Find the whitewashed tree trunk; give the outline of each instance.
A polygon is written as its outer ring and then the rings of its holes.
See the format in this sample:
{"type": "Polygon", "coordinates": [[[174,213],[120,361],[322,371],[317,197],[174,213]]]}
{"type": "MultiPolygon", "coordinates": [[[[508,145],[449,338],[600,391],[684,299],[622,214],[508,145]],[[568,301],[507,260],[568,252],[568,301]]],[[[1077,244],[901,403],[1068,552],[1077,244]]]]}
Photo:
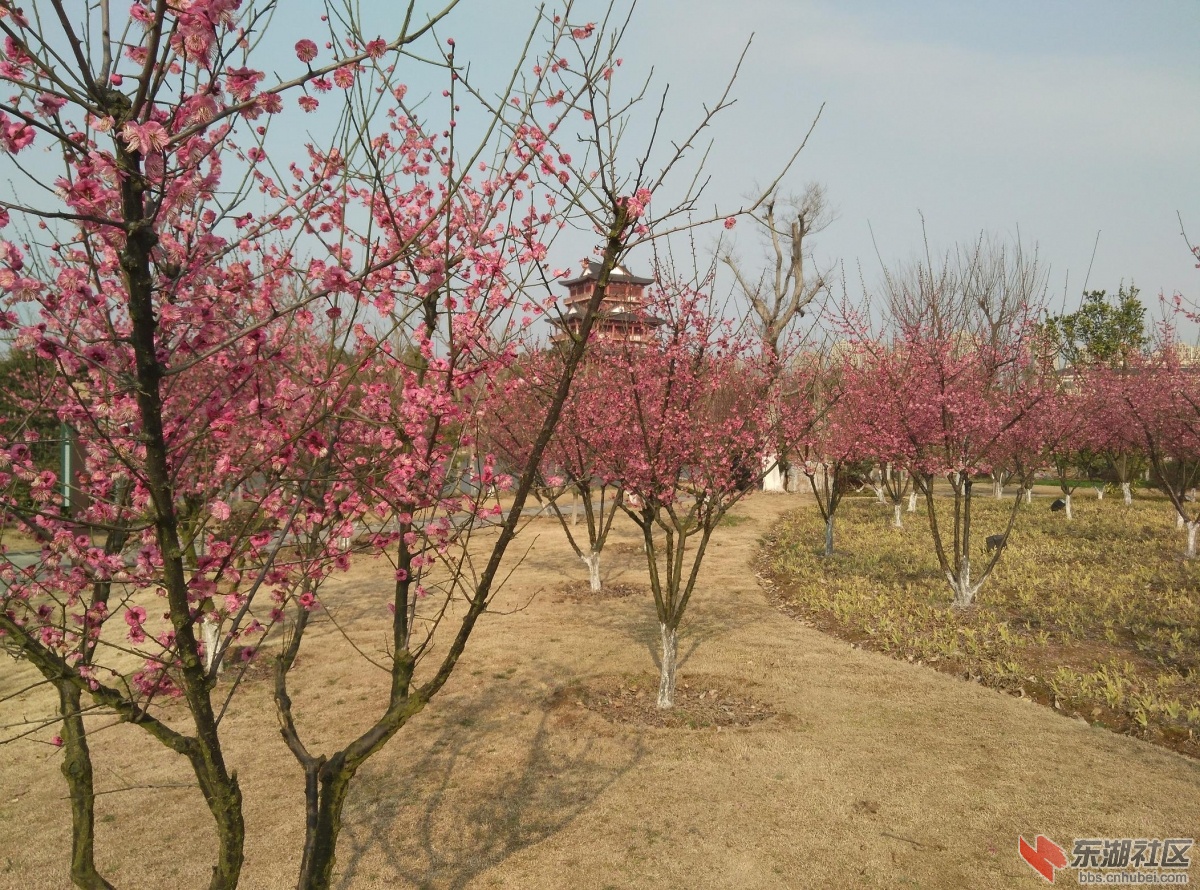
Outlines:
{"type": "Polygon", "coordinates": [[[1186,525],[1183,515],[1176,513],[1176,529],[1183,529],[1186,525]]]}
{"type": "Polygon", "coordinates": [[[1064,498],[1065,510],[1065,515],[1067,520],[1073,520],[1072,501],[1072,494],[1066,494],[1064,498]]]}
{"type": "Polygon", "coordinates": [[[893,527],[898,528],[902,528],[902,506],[899,502],[894,505],[893,527]]]}
{"type": "Polygon", "coordinates": [[[828,557],[832,556],[834,547],[834,520],[831,514],[826,521],[825,535],[824,556],[828,557]]]}
{"type": "Polygon", "coordinates": [[[770,454],[763,457],[763,467],[764,473],[762,485],[764,492],[785,492],[787,487],[780,471],[778,461],[778,455],[770,454]]]}
{"type": "Polygon", "coordinates": [[[1024,488],[1024,499],[1026,504],[1032,504],[1032,488],[1024,488]]]}
{"type": "Polygon", "coordinates": [[[884,487],[881,482],[873,485],[878,501],[881,505],[886,503],[886,496],[884,487]]]}
{"type": "Polygon", "coordinates": [[[221,620],[214,611],[206,614],[200,623],[200,635],[204,648],[204,664],[206,672],[210,672],[216,657],[220,636],[221,620]]]}
{"type": "Polygon", "coordinates": [[[1185,554],[1187,558],[1196,558],[1196,550],[1197,532],[1200,527],[1200,521],[1189,521],[1187,524],[1187,548],[1185,554]]]}
{"type": "Polygon", "coordinates": [[[915,490],[909,493],[909,499],[907,512],[914,513],[917,511],[917,494],[915,490]]]}
{"type": "Polygon", "coordinates": [[[953,606],[959,608],[965,608],[971,606],[978,587],[971,587],[970,558],[963,558],[960,574],[956,579],[952,573],[948,575],[955,595],[954,597],[953,606]]]}
{"type": "Polygon", "coordinates": [[[1097,500],[1103,500],[1105,492],[1103,487],[1101,487],[1096,489],[1097,500]]]}
{"type": "Polygon", "coordinates": [[[601,584],[600,567],[600,552],[593,551],[582,556],[583,560],[588,567],[589,571],[589,579],[591,592],[596,593],[600,592],[602,588],[601,584]]]}
{"type": "Polygon", "coordinates": [[[1122,492],[1125,505],[1131,505],[1132,501],[1131,484],[1128,482],[1123,482],[1121,485],[1122,492]]]}
{"type": "Polygon", "coordinates": [[[996,499],[1002,499],[1004,495],[1004,481],[1003,476],[999,474],[993,477],[993,494],[996,499]]]}
{"type": "Polygon", "coordinates": [[[660,680],[657,702],[657,707],[661,709],[673,708],[676,683],[677,651],[677,634],[676,629],[668,627],[667,623],[660,623],[662,647],[662,654],[660,680]]]}

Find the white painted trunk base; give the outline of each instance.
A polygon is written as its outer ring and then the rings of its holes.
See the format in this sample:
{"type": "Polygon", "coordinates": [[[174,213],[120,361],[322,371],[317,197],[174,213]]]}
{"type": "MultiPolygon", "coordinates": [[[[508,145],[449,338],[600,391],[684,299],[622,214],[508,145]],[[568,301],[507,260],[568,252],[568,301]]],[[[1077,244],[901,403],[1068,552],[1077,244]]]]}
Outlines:
{"type": "Polygon", "coordinates": [[[777,455],[772,454],[764,456],[763,461],[764,474],[761,489],[765,492],[786,492],[786,481],[780,471],[777,455]]]}
{"type": "Polygon", "coordinates": [[[662,647],[662,655],[660,679],[657,702],[657,707],[661,709],[673,708],[676,683],[677,651],[677,631],[664,623],[660,623],[660,627],[662,647]]]}
{"type": "Polygon", "coordinates": [[[204,665],[206,672],[210,672],[216,657],[220,637],[221,621],[214,613],[208,613],[200,623],[200,637],[204,647],[204,665]]]}
{"type": "Polygon", "coordinates": [[[1125,505],[1131,505],[1132,503],[1131,483],[1125,482],[1121,484],[1122,493],[1125,505]]]}
{"type": "Polygon", "coordinates": [[[589,569],[589,580],[591,592],[596,593],[600,592],[602,588],[601,584],[600,567],[600,554],[597,552],[592,552],[581,557],[589,569]]]}

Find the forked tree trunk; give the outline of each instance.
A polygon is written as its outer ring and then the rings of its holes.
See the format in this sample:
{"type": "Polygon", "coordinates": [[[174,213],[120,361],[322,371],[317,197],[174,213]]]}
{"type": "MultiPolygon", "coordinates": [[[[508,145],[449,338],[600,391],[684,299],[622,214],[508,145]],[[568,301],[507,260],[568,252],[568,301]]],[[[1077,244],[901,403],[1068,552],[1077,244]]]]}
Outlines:
{"type": "Polygon", "coordinates": [[[660,622],[661,642],[662,648],[660,682],[657,701],[657,708],[662,709],[673,708],[676,684],[677,652],[677,630],[664,622],[660,622]]]}
{"type": "Polygon", "coordinates": [[[1103,500],[1105,492],[1102,487],[1096,489],[1097,500],[1103,500]]]}
{"type": "Polygon", "coordinates": [[[595,550],[581,557],[589,569],[589,579],[591,592],[595,593],[599,593],[602,588],[600,570],[600,553],[595,550]]]}
{"type": "Polygon", "coordinates": [[[1132,504],[1132,499],[1131,484],[1128,482],[1122,482],[1121,487],[1123,495],[1124,503],[1127,506],[1132,504]]]}
{"type": "Polygon", "coordinates": [[[62,773],[67,782],[72,814],[72,844],[70,874],[73,883],[84,890],[113,890],[113,886],[98,873],[94,860],[94,800],[93,769],[80,707],[81,695],[79,688],[63,679],[55,684],[58,688],[63,725],[61,735],[63,750],[62,773]]]}
{"type": "Polygon", "coordinates": [[[898,502],[894,504],[893,528],[902,528],[902,505],[898,502]]]}

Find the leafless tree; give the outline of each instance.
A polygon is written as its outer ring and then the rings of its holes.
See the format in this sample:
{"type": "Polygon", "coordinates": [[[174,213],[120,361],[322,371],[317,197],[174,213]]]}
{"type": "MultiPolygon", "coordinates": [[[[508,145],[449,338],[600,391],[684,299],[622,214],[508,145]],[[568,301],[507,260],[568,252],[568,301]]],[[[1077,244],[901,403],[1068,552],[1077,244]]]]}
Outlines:
{"type": "Polygon", "coordinates": [[[811,236],[825,229],[834,219],[822,184],[811,182],[800,196],[781,197],[777,192],[753,216],[768,244],[765,267],[755,280],[731,249],[724,252],[721,259],[733,271],[738,289],[748,301],[760,330],[765,348],[778,356],[780,340],[794,320],[804,315],[806,309],[826,287],[829,280],[829,270],[821,272],[812,257],[811,236]]]}

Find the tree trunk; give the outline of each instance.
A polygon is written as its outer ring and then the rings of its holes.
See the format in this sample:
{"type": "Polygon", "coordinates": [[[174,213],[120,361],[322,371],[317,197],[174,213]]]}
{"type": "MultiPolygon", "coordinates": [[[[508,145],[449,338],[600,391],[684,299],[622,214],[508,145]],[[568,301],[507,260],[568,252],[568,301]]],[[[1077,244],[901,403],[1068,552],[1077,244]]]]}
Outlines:
{"type": "Polygon", "coordinates": [[[993,494],[996,499],[1002,499],[1004,495],[1004,481],[1001,475],[996,474],[993,478],[993,494]]]}
{"type": "Polygon", "coordinates": [[[58,688],[63,726],[61,734],[64,759],[60,769],[68,784],[72,815],[72,844],[70,874],[73,883],[83,890],[113,890],[113,886],[98,873],[94,860],[94,792],[92,764],[80,707],[81,694],[79,688],[63,679],[55,684],[58,688]]]}
{"type": "Polygon", "coordinates": [[[217,654],[219,646],[220,628],[221,622],[215,611],[203,616],[200,625],[200,638],[204,648],[204,664],[205,672],[211,674],[212,666],[217,654]]]}
{"type": "Polygon", "coordinates": [[[1176,528],[1182,530],[1185,526],[1185,521],[1183,515],[1176,513],[1176,528]]]}
{"type": "Polygon", "coordinates": [[[1026,504],[1032,504],[1032,488],[1024,488],[1024,500],[1026,504]]]}
{"type": "Polygon", "coordinates": [[[955,593],[953,604],[955,608],[966,608],[971,606],[975,592],[971,584],[970,561],[969,557],[963,557],[961,567],[958,578],[951,577],[951,585],[955,593]]]}
{"type": "Polygon", "coordinates": [[[1064,498],[1065,510],[1065,515],[1067,520],[1073,520],[1072,499],[1072,494],[1066,494],[1064,498]]]}
{"type": "Polygon", "coordinates": [[[917,493],[915,490],[909,493],[909,500],[907,512],[914,513],[917,511],[917,493]]]}
{"type": "Polygon", "coordinates": [[[767,492],[786,492],[785,480],[781,476],[778,460],[778,455],[770,454],[763,457],[763,467],[765,471],[762,482],[762,491],[767,492]]]}
{"type": "Polygon", "coordinates": [[[895,503],[894,507],[893,528],[902,528],[902,505],[899,503],[895,503]]]}
{"type": "Polygon", "coordinates": [[[573,486],[572,489],[572,499],[571,522],[572,527],[576,526],[579,511],[578,502],[579,501],[577,489],[573,486]]]}
{"type": "Polygon", "coordinates": [[[335,863],[335,851],[341,824],[341,815],[353,773],[344,764],[340,751],[331,761],[325,761],[323,757],[306,769],[306,831],[301,869],[296,890],[327,890],[331,887],[335,863]]]}
{"type": "Polygon", "coordinates": [[[834,547],[834,518],[831,512],[826,521],[825,528],[824,557],[829,557],[833,555],[834,547]]]}
{"type": "Polygon", "coordinates": [[[1122,482],[1121,487],[1123,495],[1124,503],[1127,506],[1132,504],[1131,484],[1128,482],[1122,482]]]}
{"type": "Polygon", "coordinates": [[[660,684],[658,692],[657,705],[659,709],[668,709],[673,707],[676,683],[677,653],[677,630],[665,623],[660,623],[662,650],[660,684]]]}
{"type": "Polygon", "coordinates": [[[600,570],[600,553],[596,551],[592,551],[587,555],[583,556],[583,561],[588,565],[590,588],[592,593],[599,593],[602,588],[600,570]]]}
{"type": "Polygon", "coordinates": [[[1196,558],[1196,550],[1197,530],[1200,529],[1200,521],[1189,521],[1187,524],[1187,548],[1185,554],[1187,558],[1196,558]]]}
{"type": "Polygon", "coordinates": [[[1096,490],[1097,500],[1103,500],[1105,492],[1103,488],[1097,488],[1096,490]]]}

